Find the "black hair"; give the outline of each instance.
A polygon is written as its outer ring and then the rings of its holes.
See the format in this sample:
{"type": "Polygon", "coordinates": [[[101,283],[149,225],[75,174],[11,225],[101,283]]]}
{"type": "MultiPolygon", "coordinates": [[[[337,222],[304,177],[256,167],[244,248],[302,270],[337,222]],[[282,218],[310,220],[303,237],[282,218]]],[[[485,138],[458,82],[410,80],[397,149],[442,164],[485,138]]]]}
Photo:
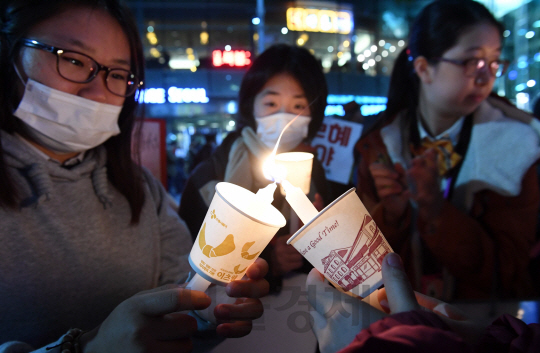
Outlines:
{"type": "MultiPolygon", "coordinates": [[[[4,130],[10,133],[20,132],[24,129],[22,123],[12,114],[18,105],[21,98],[11,84],[19,80],[14,69],[14,63],[20,51],[20,40],[25,37],[29,30],[37,24],[70,9],[83,7],[104,10],[117,20],[124,31],[129,42],[131,54],[131,70],[140,80],[144,80],[144,60],[141,42],[136,23],[127,7],[119,0],[4,0],[0,6],[0,80],[3,84],[0,94],[0,130],[4,130]]],[[[127,199],[131,208],[131,224],[138,223],[144,201],[144,197],[141,168],[132,160],[132,135],[135,128],[138,103],[133,95],[125,99],[118,123],[120,128],[120,134],[112,137],[104,143],[107,153],[107,171],[109,180],[127,199]]],[[[0,206],[17,208],[19,203],[17,190],[14,182],[10,177],[5,166],[2,147],[0,143],[0,206]]]]}
{"type": "Polygon", "coordinates": [[[409,120],[413,119],[416,114],[419,96],[420,81],[414,70],[413,63],[414,59],[420,56],[425,57],[428,62],[435,63],[433,59],[442,57],[445,52],[457,44],[459,38],[473,26],[481,24],[490,24],[498,30],[502,41],[503,27],[495,18],[484,5],[472,0],[437,0],[424,7],[414,21],[410,31],[408,47],[404,48],[396,59],[390,80],[388,95],[387,109],[381,116],[381,120],[375,125],[379,126],[399,112],[407,109],[409,120]]]}
{"type": "Polygon", "coordinates": [[[239,94],[239,114],[237,118],[237,131],[246,126],[256,129],[256,124],[253,112],[255,96],[260,92],[265,84],[273,77],[279,74],[286,73],[295,78],[302,88],[310,105],[311,119],[308,129],[308,139],[313,139],[323,122],[328,92],[326,80],[320,64],[312,54],[305,48],[281,44],[277,44],[268,48],[259,56],[255,60],[244,76],[242,82],[239,94]]]}

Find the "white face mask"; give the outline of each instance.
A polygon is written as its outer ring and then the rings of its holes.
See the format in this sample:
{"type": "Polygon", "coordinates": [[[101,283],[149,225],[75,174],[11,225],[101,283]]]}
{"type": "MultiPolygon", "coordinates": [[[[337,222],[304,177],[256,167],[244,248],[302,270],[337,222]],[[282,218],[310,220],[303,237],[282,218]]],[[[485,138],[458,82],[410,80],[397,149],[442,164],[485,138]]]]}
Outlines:
{"type": "Polygon", "coordinates": [[[28,78],[23,97],[17,109],[13,114],[26,124],[31,138],[44,147],[55,152],[67,153],[72,152],[82,152],[98,146],[113,136],[119,134],[118,119],[123,106],[111,105],[97,102],[48,87],[28,78]]]}
{"type": "MultiPolygon", "coordinates": [[[[298,115],[287,113],[277,113],[263,117],[256,117],[255,119],[257,123],[257,135],[266,146],[273,149],[284,127],[298,115]]],[[[279,151],[290,151],[300,144],[308,135],[308,128],[312,118],[305,116],[298,116],[294,122],[286,129],[280,141],[279,151]]]]}

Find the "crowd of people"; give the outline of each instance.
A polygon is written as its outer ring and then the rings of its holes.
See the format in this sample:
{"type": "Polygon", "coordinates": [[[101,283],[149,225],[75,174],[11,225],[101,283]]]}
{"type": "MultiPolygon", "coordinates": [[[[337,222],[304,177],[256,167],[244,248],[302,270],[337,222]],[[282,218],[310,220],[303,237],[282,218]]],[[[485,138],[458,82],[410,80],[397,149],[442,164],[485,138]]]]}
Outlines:
{"type": "MultiPolygon", "coordinates": [[[[293,272],[305,273],[314,331],[321,352],[407,351],[520,352],[539,350],[540,324],[527,324],[507,314],[486,327],[448,303],[456,299],[484,299],[533,298],[538,295],[531,277],[531,251],[537,241],[537,223],[540,200],[537,165],[540,154],[540,131],[537,119],[492,92],[495,79],[504,74],[508,64],[501,57],[504,29],[483,4],[470,0],[436,0],[425,6],[412,23],[407,47],[400,53],[391,76],[387,108],[355,144],[358,161],[356,192],[394,250],[382,260],[383,287],[374,306],[337,290],[286,241],[296,230],[292,211],[278,187],[273,204],[288,221],[242,279],[216,289],[235,300],[233,304],[217,303],[210,322],[196,313],[218,298],[183,288],[192,271],[187,257],[205,216],[217,183],[225,180],[254,192],[270,183],[259,168],[287,124],[278,152],[300,151],[315,153],[310,144],[323,122],[328,89],[320,63],[307,49],[283,44],[272,45],[256,58],[245,74],[240,89],[236,128],[218,147],[213,144],[186,181],[178,209],[174,208],[163,185],[133,158],[132,144],[138,107],[134,94],[144,83],[144,63],[139,31],[127,7],[118,0],[5,0],[0,6],[0,145],[0,353],[57,352],[185,352],[249,334],[254,320],[265,314],[260,298],[271,292],[279,292],[283,276],[293,272]],[[330,308],[342,302],[357,314],[348,316],[330,308]]],[[[333,194],[320,163],[315,157],[309,198],[319,210],[333,201],[333,194]]]]}

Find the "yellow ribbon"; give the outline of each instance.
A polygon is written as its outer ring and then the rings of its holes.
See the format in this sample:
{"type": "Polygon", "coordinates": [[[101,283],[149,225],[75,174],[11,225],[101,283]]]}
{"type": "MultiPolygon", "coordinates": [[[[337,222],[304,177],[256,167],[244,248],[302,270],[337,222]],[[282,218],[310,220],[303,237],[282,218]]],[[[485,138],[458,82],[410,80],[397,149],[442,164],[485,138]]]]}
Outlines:
{"type": "Polygon", "coordinates": [[[456,165],[460,161],[462,157],[458,153],[454,151],[452,143],[449,137],[444,136],[444,137],[438,140],[431,140],[426,137],[422,140],[422,143],[420,147],[416,148],[411,144],[410,148],[414,156],[422,155],[427,149],[434,148],[437,152],[437,164],[440,177],[443,176],[456,165]]]}

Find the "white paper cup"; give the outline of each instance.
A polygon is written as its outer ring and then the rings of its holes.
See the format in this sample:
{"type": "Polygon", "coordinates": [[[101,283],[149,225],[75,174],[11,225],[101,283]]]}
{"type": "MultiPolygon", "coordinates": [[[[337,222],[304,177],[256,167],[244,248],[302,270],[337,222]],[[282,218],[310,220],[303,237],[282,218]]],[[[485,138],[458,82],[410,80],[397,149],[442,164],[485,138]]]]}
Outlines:
{"type": "Polygon", "coordinates": [[[361,297],[365,297],[382,285],[381,265],[385,255],[393,251],[355,192],[355,188],[352,188],[338,198],[324,209],[313,219],[294,234],[287,242],[292,245],[320,272],[337,288],[361,297]]]}
{"type": "Polygon", "coordinates": [[[242,278],[246,270],[256,259],[264,249],[278,230],[286,224],[286,220],[280,212],[268,202],[263,202],[253,193],[239,186],[229,183],[221,182],[216,185],[216,191],[195,242],[189,256],[189,261],[193,269],[201,276],[212,283],[225,285],[233,280],[242,278]]]}
{"type": "Polygon", "coordinates": [[[310,190],[312,168],[314,155],[310,153],[302,152],[288,152],[275,155],[275,164],[284,166],[287,172],[286,178],[291,184],[300,188],[307,195],[310,190]]]}

